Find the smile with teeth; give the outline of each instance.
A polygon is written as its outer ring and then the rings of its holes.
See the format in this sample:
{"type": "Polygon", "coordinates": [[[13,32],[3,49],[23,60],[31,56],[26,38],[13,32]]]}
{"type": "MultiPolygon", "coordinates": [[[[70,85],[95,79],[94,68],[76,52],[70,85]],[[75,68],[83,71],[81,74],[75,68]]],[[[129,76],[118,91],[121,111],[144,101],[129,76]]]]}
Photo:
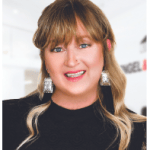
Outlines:
{"type": "Polygon", "coordinates": [[[86,71],[81,71],[77,73],[70,73],[64,74],[68,77],[71,77],[72,78],[80,76],[84,74],[85,72],[86,71]]]}

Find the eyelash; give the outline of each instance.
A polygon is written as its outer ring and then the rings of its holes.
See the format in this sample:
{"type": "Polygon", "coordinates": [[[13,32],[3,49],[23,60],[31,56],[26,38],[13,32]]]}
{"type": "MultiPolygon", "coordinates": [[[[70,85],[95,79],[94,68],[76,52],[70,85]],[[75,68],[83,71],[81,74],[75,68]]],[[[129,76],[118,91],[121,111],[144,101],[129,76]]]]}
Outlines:
{"type": "MultiPolygon", "coordinates": [[[[78,47],[82,49],[83,48],[83,49],[88,47],[88,46],[92,46],[89,44],[82,44],[78,47]],[[86,47],[80,47],[84,45],[85,45],[86,45],[86,47]]],[[[57,52],[59,52],[62,52],[62,48],[61,47],[57,47],[53,49],[52,48],[51,52],[56,52],[57,49],[61,50],[57,52]]]]}
{"type": "Polygon", "coordinates": [[[53,49],[52,48],[51,52],[57,52],[56,50],[57,49],[61,49],[60,51],[57,51],[60,52],[62,51],[62,49],[61,47],[57,47],[53,49]]]}
{"type": "Polygon", "coordinates": [[[83,47],[83,48],[87,48],[87,47],[92,45],[88,44],[81,44],[80,46],[81,49],[82,47],[81,46],[84,45],[86,45],[86,47],[83,47]]]}

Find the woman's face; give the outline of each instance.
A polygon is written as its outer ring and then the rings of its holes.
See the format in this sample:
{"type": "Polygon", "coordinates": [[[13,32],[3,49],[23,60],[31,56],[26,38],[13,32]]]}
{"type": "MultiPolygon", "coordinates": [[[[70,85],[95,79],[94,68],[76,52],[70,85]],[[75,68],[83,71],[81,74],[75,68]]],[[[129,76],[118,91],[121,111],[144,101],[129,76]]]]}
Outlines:
{"type": "Polygon", "coordinates": [[[56,88],[55,92],[60,92],[69,95],[80,95],[85,94],[88,92],[96,92],[102,70],[104,64],[103,53],[103,48],[101,43],[97,43],[90,39],[90,35],[89,34],[81,22],[81,21],[77,20],[77,31],[78,39],[79,41],[77,42],[75,37],[72,38],[70,43],[65,47],[64,43],[57,45],[54,49],[50,50],[50,45],[45,49],[45,53],[44,55],[46,68],[56,88]]]}

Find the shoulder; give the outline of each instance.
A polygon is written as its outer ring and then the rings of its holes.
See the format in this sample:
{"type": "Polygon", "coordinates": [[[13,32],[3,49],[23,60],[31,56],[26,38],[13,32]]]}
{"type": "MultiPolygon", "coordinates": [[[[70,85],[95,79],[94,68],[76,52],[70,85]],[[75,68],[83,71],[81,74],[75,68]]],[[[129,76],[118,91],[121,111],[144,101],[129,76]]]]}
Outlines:
{"type": "MultiPolygon", "coordinates": [[[[133,121],[132,124],[132,130],[130,144],[129,143],[130,149],[144,150],[144,148],[146,145],[146,127],[147,121],[133,121]]],[[[130,110],[127,110],[131,113],[137,114],[136,113],[130,110]]],[[[138,114],[137,117],[138,119],[138,114]]]]}
{"type": "Polygon", "coordinates": [[[24,122],[25,124],[26,117],[29,111],[35,106],[39,104],[40,104],[40,99],[38,98],[38,94],[34,94],[34,95],[18,99],[3,100],[2,102],[3,108],[3,129],[6,129],[5,132],[6,130],[7,132],[7,128],[11,128],[12,127],[15,131],[15,127],[19,127],[24,122]]]}
{"type": "Polygon", "coordinates": [[[140,150],[146,150],[146,121],[144,122],[134,122],[133,125],[133,129],[131,134],[131,138],[129,146],[131,150],[133,149],[140,150]]]}
{"type": "Polygon", "coordinates": [[[45,100],[50,98],[50,95],[46,96],[45,94],[44,97],[41,101],[37,92],[36,94],[22,98],[19,99],[3,100],[2,105],[3,103],[3,148],[4,150],[11,149],[15,149],[29,134],[28,129],[26,125],[26,119],[28,114],[33,107],[41,104],[46,102],[47,101],[45,100]]]}
{"type": "Polygon", "coordinates": [[[3,108],[3,120],[4,122],[6,118],[8,120],[10,118],[16,118],[23,115],[24,114],[28,113],[30,109],[31,109],[35,106],[41,103],[40,102],[40,101],[37,94],[35,94],[31,96],[18,99],[3,100],[2,102],[3,108]]]}
{"type": "Polygon", "coordinates": [[[36,93],[35,94],[18,99],[3,100],[2,102],[3,108],[3,121],[11,119],[12,121],[12,117],[14,119],[20,118],[19,117],[23,118],[24,116],[26,117],[30,110],[34,107],[41,104],[46,102],[46,99],[49,99],[51,95],[44,95],[43,99],[41,100],[40,101],[39,95],[40,94],[36,93]]]}
{"type": "MultiPolygon", "coordinates": [[[[145,121],[136,121],[132,121],[132,132],[133,136],[135,134],[142,134],[146,133],[146,126],[147,122],[145,118],[145,121]]],[[[134,112],[129,109],[127,109],[128,111],[129,112],[133,114],[137,114],[134,112]]],[[[137,120],[139,120],[140,116],[140,115],[135,116],[137,117],[137,120]]],[[[142,120],[143,120],[142,116],[141,115],[142,120]]],[[[144,115],[143,117],[145,117],[144,115]]]]}
{"type": "MultiPolygon", "coordinates": [[[[144,130],[144,131],[146,130],[146,123],[147,123],[147,121],[132,121],[133,122],[133,126],[132,127],[133,128],[133,131],[143,131],[144,130]]],[[[131,110],[129,109],[127,109],[128,112],[132,113],[132,114],[137,114],[131,110]]],[[[137,119],[138,119],[138,117],[140,117],[140,115],[139,116],[137,115],[137,119]]],[[[141,116],[142,116],[142,115],[141,116]]]]}
{"type": "Polygon", "coordinates": [[[134,132],[139,131],[137,132],[142,132],[146,131],[146,127],[147,121],[143,121],[145,122],[133,122],[133,128],[134,132]]]}
{"type": "MultiPolygon", "coordinates": [[[[29,106],[33,107],[31,106],[36,105],[40,103],[39,95],[37,92],[36,94],[29,96],[18,99],[14,99],[4,100],[2,101],[3,107],[4,108],[8,108],[6,107],[15,108],[21,108],[22,106],[27,107],[31,107],[29,106]]],[[[6,109],[2,109],[4,110],[6,109]]]]}
{"type": "Polygon", "coordinates": [[[133,136],[130,136],[134,139],[137,139],[137,143],[139,140],[139,142],[145,140],[146,136],[146,121],[142,122],[134,122],[133,125],[132,134],[131,135],[133,136]]]}
{"type": "Polygon", "coordinates": [[[39,93],[35,93],[35,94],[28,96],[18,99],[14,99],[4,100],[2,102],[3,107],[3,111],[4,115],[6,113],[4,112],[11,113],[10,115],[14,115],[12,114],[18,111],[21,113],[24,113],[30,110],[35,106],[42,104],[48,101],[49,99],[50,101],[51,95],[52,94],[44,94],[44,96],[41,100],[39,97],[39,93]]]}
{"type": "Polygon", "coordinates": [[[30,96],[27,96],[23,98],[17,99],[4,100],[2,101],[3,109],[3,122],[7,121],[7,122],[14,119],[15,120],[17,121],[17,119],[24,118],[25,116],[25,119],[27,115],[32,108],[38,105],[45,103],[48,100],[46,99],[50,99],[51,95],[44,95],[43,99],[41,100],[40,101],[39,94],[37,93],[34,94],[30,96]]]}
{"type": "Polygon", "coordinates": [[[14,149],[26,138],[29,133],[27,128],[26,125],[26,119],[27,115],[31,108],[40,103],[40,101],[37,94],[31,96],[19,99],[5,100],[4,99],[2,103],[3,105],[3,149],[5,150],[10,149],[14,149]]]}

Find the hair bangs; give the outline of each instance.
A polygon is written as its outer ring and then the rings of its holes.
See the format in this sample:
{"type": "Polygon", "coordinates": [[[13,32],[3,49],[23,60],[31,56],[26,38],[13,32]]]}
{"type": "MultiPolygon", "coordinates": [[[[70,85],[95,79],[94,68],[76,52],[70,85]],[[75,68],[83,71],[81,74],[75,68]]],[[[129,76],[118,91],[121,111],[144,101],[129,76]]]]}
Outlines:
{"type": "MultiPolygon", "coordinates": [[[[62,1],[61,5],[55,5],[56,7],[53,6],[50,10],[46,9],[43,12],[41,19],[39,19],[38,25],[39,27],[37,32],[39,35],[35,34],[33,41],[37,47],[43,50],[51,43],[51,48],[53,48],[59,44],[61,43],[65,44],[65,46],[71,41],[73,36],[76,36],[77,24],[77,19],[79,19],[82,23],[87,31],[91,37],[91,39],[97,42],[103,42],[108,36],[108,30],[106,25],[102,20],[104,19],[101,19],[102,15],[100,14],[103,12],[98,12],[96,8],[94,10],[94,7],[98,7],[97,6],[90,2],[91,1],[84,1],[84,3],[82,3],[78,1],[71,1],[73,2],[67,1],[68,2],[62,1]],[[36,42],[36,38],[37,40],[39,42],[36,42]],[[91,3],[90,5],[87,4],[91,3]]],[[[56,3],[59,1],[55,1],[56,3]]]]}
{"type": "Polygon", "coordinates": [[[74,6],[73,9],[71,5],[66,6],[57,18],[56,23],[53,23],[53,27],[51,29],[52,33],[50,35],[51,39],[49,43],[54,43],[53,44],[51,44],[51,48],[53,48],[59,44],[62,43],[66,46],[72,39],[73,35],[74,36],[76,37],[76,41],[78,41],[78,37],[79,35],[80,37],[80,32],[78,36],[77,33],[76,34],[77,29],[77,19],[79,19],[82,23],[88,32],[92,40],[99,42],[103,41],[104,34],[101,26],[101,29],[97,19],[93,14],[90,9],[89,9],[85,7],[80,3],[76,2],[74,2],[74,6]]]}
{"type": "Polygon", "coordinates": [[[75,14],[71,5],[67,4],[69,5],[65,5],[67,6],[61,10],[60,9],[58,13],[57,11],[57,16],[55,16],[54,20],[53,18],[53,22],[51,22],[51,26],[48,37],[46,42],[45,47],[49,45],[47,44],[51,44],[50,48],[54,47],[53,48],[57,45],[61,43],[64,43],[66,46],[71,41],[72,37],[76,35],[76,30],[77,26],[75,14]]]}
{"type": "MultiPolygon", "coordinates": [[[[74,10],[77,18],[81,21],[88,32],[93,40],[98,42],[103,41],[104,37],[105,33],[104,35],[103,28],[103,24],[104,23],[100,22],[100,18],[98,16],[100,16],[99,12],[96,12],[97,11],[91,8],[88,7],[91,6],[86,3],[91,3],[92,6],[94,4],[89,1],[85,1],[87,2],[83,4],[77,1],[74,5],[74,10]],[[96,14],[97,13],[97,17],[93,14],[96,14]]],[[[95,4],[94,7],[96,7],[95,4]]]]}

